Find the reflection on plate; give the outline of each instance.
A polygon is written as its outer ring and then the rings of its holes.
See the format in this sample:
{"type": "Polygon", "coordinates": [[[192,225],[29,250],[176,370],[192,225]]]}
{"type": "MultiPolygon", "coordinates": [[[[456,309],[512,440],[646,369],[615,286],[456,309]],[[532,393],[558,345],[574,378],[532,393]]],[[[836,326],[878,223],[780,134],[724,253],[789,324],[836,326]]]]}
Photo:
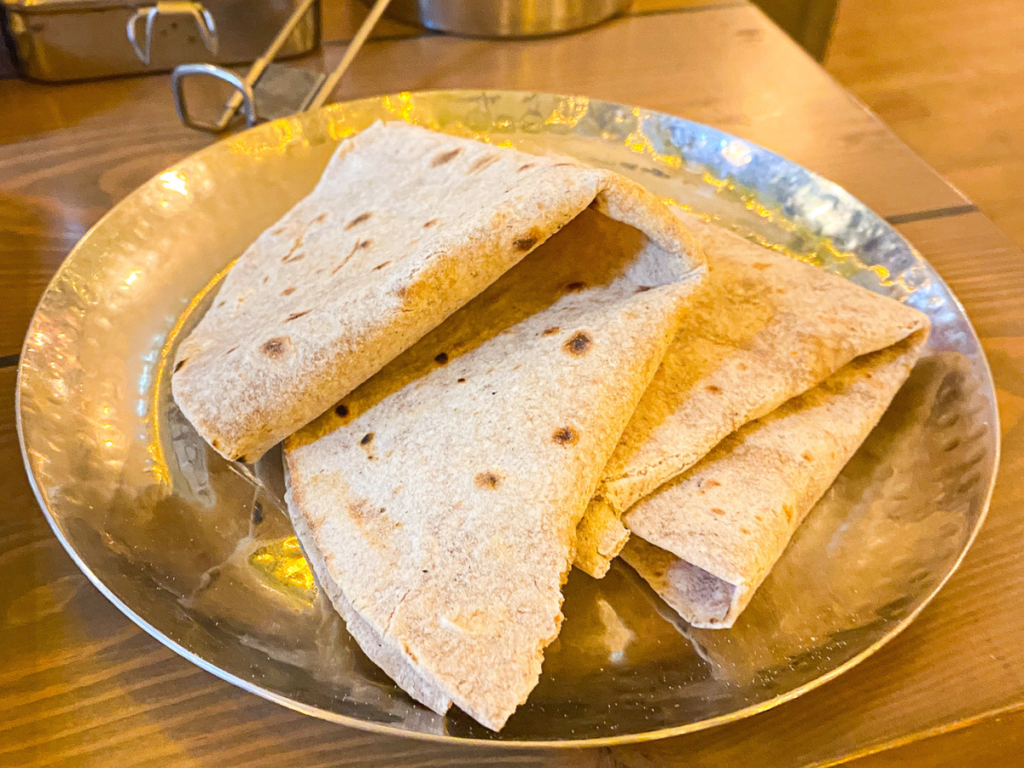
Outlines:
{"type": "Polygon", "coordinates": [[[439,92],[368,99],[270,123],[219,143],[164,172],[125,199],[84,238],[55,277],[32,322],[21,363],[19,417],[24,453],[37,494],[58,536],[83,570],[133,621],[195,663],[250,691],[309,714],[360,727],[412,735],[529,744],[617,743],[679,733],[740,717],[821,683],[865,657],[905,626],[952,573],[982,522],[995,474],[998,434],[993,385],[980,345],[958,303],[935,272],[888,225],[832,184],[747,142],[681,119],[585,98],[519,93],[439,92]],[[562,153],[630,175],[659,195],[720,225],[915,306],[930,315],[934,328],[924,357],[888,414],[819,504],[732,631],[688,628],[621,563],[600,583],[574,571],[565,587],[564,629],[546,654],[541,683],[500,734],[491,733],[455,710],[443,718],[414,703],[361,653],[313,581],[283,509],[280,453],[276,449],[252,468],[226,462],[205,445],[171,403],[168,366],[176,343],[199,317],[226,269],[250,242],[313,186],[338,140],[381,118],[404,120],[529,151],[562,153]]]}

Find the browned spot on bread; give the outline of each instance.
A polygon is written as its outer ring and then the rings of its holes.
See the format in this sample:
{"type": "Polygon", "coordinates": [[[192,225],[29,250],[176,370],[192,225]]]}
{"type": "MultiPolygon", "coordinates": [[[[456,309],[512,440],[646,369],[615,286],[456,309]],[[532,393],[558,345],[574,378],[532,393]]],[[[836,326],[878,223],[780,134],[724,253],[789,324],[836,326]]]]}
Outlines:
{"type": "Polygon", "coordinates": [[[483,170],[492,165],[500,159],[498,155],[490,154],[483,154],[476,159],[469,168],[469,173],[475,173],[483,170]]]}
{"type": "Polygon", "coordinates": [[[739,532],[745,535],[749,535],[750,531],[746,528],[740,526],[739,531],[739,532]]]}
{"type": "Polygon", "coordinates": [[[343,418],[349,416],[349,411],[348,407],[344,404],[340,404],[335,408],[335,412],[338,416],[343,418]]]}
{"type": "Polygon", "coordinates": [[[569,292],[577,292],[582,290],[586,288],[587,284],[584,282],[574,282],[567,284],[565,290],[569,292]]]}
{"type": "Polygon", "coordinates": [[[792,505],[783,505],[783,511],[786,517],[787,521],[791,522],[794,512],[792,505]]]}
{"type": "Polygon", "coordinates": [[[372,240],[364,240],[356,243],[348,255],[332,269],[331,274],[333,277],[339,270],[343,268],[355,254],[359,250],[367,248],[372,244],[372,240]]]}
{"type": "Polygon", "coordinates": [[[272,359],[278,359],[282,357],[286,351],[286,347],[290,340],[286,337],[275,337],[265,342],[259,349],[263,354],[272,359]]]}
{"type": "Polygon", "coordinates": [[[437,155],[431,160],[430,167],[438,167],[455,159],[458,155],[462,153],[463,149],[460,147],[437,155]]]}
{"type": "Polygon", "coordinates": [[[493,471],[486,471],[475,476],[474,481],[476,485],[482,488],[487,488],[494,489],[498,488],[501,482],[501,478],[493,471]]]}
{"type": "Polygon", "coordinates": [[[235,346],[225,352],[225,354],[230,354],[236,351],[238,348],[239,347],[235,346]]]}
{"type": "Polygon", "coordinates": [[[187,358],[179,361],[175,364],[173,371],[175,373],[179,371],[183,367],[187,361],[187,358]]]}
{"type": "Polygon", "coordinates": [[[429,228],[434,226],[439,222],[439,218],[433,218],[425,223],[422,228],[429,228]]]}
{"type": "Polygon", "coordinates": [[[804,460],[809,462],[813,461],[813,455],[808,451],[804,451],[801,455],[801,456],[804,460]]]}
{"type": "Polygon", "coordinates": [[[459,383],[464,383],[468,380],[466,378],[462,377],[461,377],[457,379],[458,384],[459,383]]]}
{"type": "Polygon", "coordinates": [[[711,508],[711,512],[717,515],[726,515],[725,510],[724,510],[720,508],[711,508]]]}
{"type": "Polygon", "coordinates": [[[518,172],[522,172],[536,166],[536,163],[531,162],[523,165],[518,168],[518,172]]]}
{"type": "Polygon", "coordinates": [[[713,393],[717,393],[721,392],[721,388],[716,385],[710,384],[705,387],[706,391],[713,393]]]}
{"type": "Polygon", "coordinates": [[[446,365],[449,360],[447,353],[442,352],[435,356],[435,361],[441,365],[446,365]]]}
{"type": "Polygon", "coordinates": [[[346,224],[345,230],[348,230],[359,224],[360,224],[368,220],[372,216],[371,212],[364,212],[353,219],[346,224]]]}
{"type": "Polygon", "coordinates": [[[640,293],[645,292],[651,290],[653,286],[650,286],[642,285],[637,287],[635,293],[640,293]]]}
{"type": "Polygon", "coordinates": [[[306,310],[304,311],[292,313],[286,318],[284,322],[289,322],[302,317],[310,313],[313,310],[306,310]]]}
{"type": "Polygon", "coordinates": [[[302,257],[301,254],[297,255],[295,254],[303,244],[304,237],[304,233],[297,237],[290,251],[282,258],[282,262],[285,263],[297,260],[302,257]]]}
{"type": "Polygon", "coordinates": [[[552,436],[552,440],[559,445],[573,445],[577,443],[579,438],[578,434],[572,427],[566,426],[555,430],[552,436]]]}
{"type": "Polygon", "coordinates": [[[217,308],[219,308],[223,307],[226,303],[226,301],[224,300],[222,300],[217,303],[217,308]]]}
{"type": "Polygon", "coordinates": [[[369,445],[372,441],[374,437],[374,433],[368,432],[360,441],[360,445],[364,446],[369,445]]]}
{"type": "Polygon", "coordinates": [[[588,334],[582,331],[578,331],[563,345],[565,350],[574,355],[581,355],[586,353],[592,344],[592,340],[588,334]]]}
{"type": "Polygon", "coordinates": [[[550,167],[578,167],[576,163],[570,162],[560,162],[562,163],[556,163],[550,167]]]}
{"type": "Polygon", "coordinates": [[[513,244],[516,249],[522,251],[528,251],[534,247],[537,242],[538,238],[531,236],[529,237],[519,238],[515,240],[513,244]]]}
{"type": "Polygon", "coordinates": [[[720,482],[713,479],[707,479],[702,483],[702,487],[706,489],[717,487],[721,485],[720,482]]]}
{"type": "Polygon", "coordinates": [[[269,275],[265,275],[263,278],[262,283],[265,284],[267,283],[269,279],[269,275]]]}
{"type": "Polygon", "coordinates": [[[280,295],[283,296],[288,296],[295,292],[298,289],[295,287],[290,287],[283,290],[280,295]]]}
{"type": "Polygon", "coordinates": [[[741,371],[746,371],[748,368],[746,364],[741,362],[737,364],[737,368],[741,371]]]}
{"type": "Polygon", "coordinates": [[[763,522],[763,520],[762,516],[759,515],[755,515],[755,521],[759,522],[763,522]]]}
{"type": "Polygon", "coordinates": [[[281,227],[274,229],[272,232],[273,235],[277,236],[281,235],[285,231],[285,227],[281,227]]]}
{"type": "Polygon", "coordinates": [[[752,266],[756,269],[763,271],[771,267],[771,263],[755,262],[752,266]]]}
{"type": "Polygon", "coordinates": [[[380,264],[373,268],[373,271],[377,271],[384,268],[390,264],[392,262],[389,260],[380,264]]]}
{"type": "Polygon", "coordinates": [[[546,329],[542,332],[542,336],[548,336],[556,334],[561,330],[559,326],[553,326],[546,329]]]}
{"type": "Polygon", "coordinates": [[[322,223],[326,220],[328,216],[327,212],[323,212],[317,216],[313,219],[310,226],[313,224],[318,224],[322,223]]]}

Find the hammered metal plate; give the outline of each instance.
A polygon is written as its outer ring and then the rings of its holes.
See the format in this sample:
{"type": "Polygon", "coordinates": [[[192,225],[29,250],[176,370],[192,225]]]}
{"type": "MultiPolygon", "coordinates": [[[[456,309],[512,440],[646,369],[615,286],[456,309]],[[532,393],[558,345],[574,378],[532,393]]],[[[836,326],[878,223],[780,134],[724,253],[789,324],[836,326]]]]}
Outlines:
{"type": "Polygon", "coordinates": [[[367,99],[267,124],[225,140],[175,165],[124,199],[80,242],[58,272],[35,313],[21,359],[18,413],[24,455],[41,506],[68,553],[103,593],[150,634],[203,668],[243,688],[303,712],[348,725],[420,737],[544,745],[614,744],[681,733],[752,714],[815,687],[866,657],[906,626],[954,571],[983,521],[994,480],[999,435],[992,380],[979,343],[959,303],[936,273],[893,229],[838,187],[778,156],[721,132],[683,119],[584,98],[508,92],[435,92],[367,99]],[[251,468],[225,462],[206,447],[176,409],[169,395],[169,366],[176,343],[199,317],[224,271],[252,240],[312,187],[338,141],[382,117],[541,153],[559,152],[624,173],[711,221],[919,308],[931,316],[933,331],[924,357],[878,427],[808,519],[735,628],[697,631],[685,625],[621,563],[600,583],[574,571],[566,587],[564,629],[547,653],[541,683],[500,734],[492,734],[455,709],[443,718],[414,703],[361,654],[313,581],[282,507],[280,456],[276,451],[251,468]]]}

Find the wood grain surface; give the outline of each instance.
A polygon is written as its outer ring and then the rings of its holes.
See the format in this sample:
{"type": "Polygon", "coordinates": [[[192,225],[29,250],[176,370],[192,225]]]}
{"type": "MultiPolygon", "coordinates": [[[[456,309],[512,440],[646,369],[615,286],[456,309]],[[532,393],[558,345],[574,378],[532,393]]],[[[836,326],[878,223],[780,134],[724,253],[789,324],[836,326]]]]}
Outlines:
{"type": "MultiPolygon", "coordinates": [[[[945,215],[969,205],[754,8],[729,2],[663,13],[667,0],[649,0],[638,15],[568,38],[499,44],[423,35],[370,42],[336,98],[427,87],[482,87],[569,91],[635,103],[711,123],[773,148],[841,183],[882,214],[903,218],[901,229],[938,268],[963,301],[982,338],[997,381],[1004,438],[1002,471],[989,520],[961,570],[911,628],[863,665],[813,693],[747,721],[673,740],[611,750],[531,752],[445,746],[367,734],[301,716],[232,687],[163,648],[128,621],[82,575],[44,522],[21,467],[13,417],[14,368],[0,368],[0,490],[7,501],[0,528],[0,765],[209,767],[386,765],[611,766],[797,766],[829,764],[934,728],[1024,702],[1024,613],[1024,575],[1017,566],[1024,525],[1018,515],[1024,489],[1024,256],[982,214],[945,215]]],[[[103,213],[140,182],[213,139],[180,127],[174,115],[164,76],[53,87],[0,81],[0,104],[18,104],[16,115],[0,109],[0,355],[16,354],[36,300],[66,252],[103,213]]],[[[333,27],[340,39],[358,18],[358,8],[333,27]]],[[[344,46],[327,45],[323,56],[335,61],[344,46]]],[[[865,768],[888,765],[878,756],[864,759],[865,768]]]]}
{"type": "Polygon", "coordinates": [[[1024,91],[1019,87],[1024,69],[1024,17],[1019,0],[843,0],[827,62],[828,69],[884,119],[897,133],[978,204],[1019,245],[1024,245],[1024,122],[1024,91]]]}

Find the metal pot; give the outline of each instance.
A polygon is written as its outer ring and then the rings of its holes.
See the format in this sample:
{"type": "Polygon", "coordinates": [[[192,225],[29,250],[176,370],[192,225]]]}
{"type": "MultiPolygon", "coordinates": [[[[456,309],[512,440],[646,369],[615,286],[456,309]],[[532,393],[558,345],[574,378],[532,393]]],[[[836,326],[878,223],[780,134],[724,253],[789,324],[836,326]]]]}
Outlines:
{"type": "Polygon", "coordinates": [[[600,23],[627,9],[632,0],[393,0],[386,14],[401,21],[452,34],[480,37],[525,37],[565,33],[600,23]]]}

